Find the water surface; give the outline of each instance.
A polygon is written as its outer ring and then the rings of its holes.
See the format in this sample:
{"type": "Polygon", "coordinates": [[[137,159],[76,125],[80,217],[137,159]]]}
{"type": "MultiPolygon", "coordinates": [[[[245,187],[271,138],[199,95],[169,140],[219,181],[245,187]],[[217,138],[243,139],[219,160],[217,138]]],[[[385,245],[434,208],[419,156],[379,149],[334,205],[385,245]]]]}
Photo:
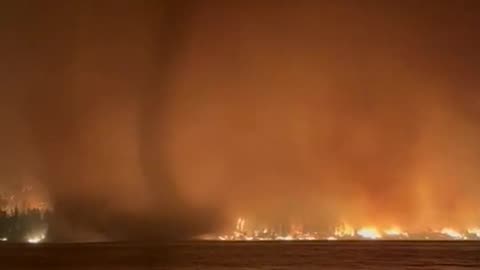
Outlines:
{"type": "Polygon", "coordinates": [[[480,269],[480,242],[470,241],[422,242],[404,241],[337,241],[329,242],[323,241],[307,242],[200,242],[154,243],[118,243],[84,244],[40,244],[36,245],[14,244],[0,244],[0,269],[101,269],[182,269],[186,270],[195,269],[262,269],[266,270],[307,269],[370,269],[435,269],[442,270],[465,269],[480,269]]]}

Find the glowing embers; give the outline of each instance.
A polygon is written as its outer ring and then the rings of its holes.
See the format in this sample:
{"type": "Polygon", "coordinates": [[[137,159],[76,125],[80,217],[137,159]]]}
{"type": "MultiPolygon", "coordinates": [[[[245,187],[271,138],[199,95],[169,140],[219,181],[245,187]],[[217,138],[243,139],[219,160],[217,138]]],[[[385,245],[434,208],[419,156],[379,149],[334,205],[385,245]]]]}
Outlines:
{"type": "Polygon", "coordinates": [[[367,239],[374,240],[382,238],[382,236],[380,232],[374,227],[364,227],[357,230],[357,235],[362,238],[367,239]]]}
{"type": "Polygon", "coordinates": [[[457,231],[453,229],[449,228],[444,228],[439,232],[442,234],[449,237],[449,238],[457,240],[466,239],[466,237],[464,235],[457,231]]]}

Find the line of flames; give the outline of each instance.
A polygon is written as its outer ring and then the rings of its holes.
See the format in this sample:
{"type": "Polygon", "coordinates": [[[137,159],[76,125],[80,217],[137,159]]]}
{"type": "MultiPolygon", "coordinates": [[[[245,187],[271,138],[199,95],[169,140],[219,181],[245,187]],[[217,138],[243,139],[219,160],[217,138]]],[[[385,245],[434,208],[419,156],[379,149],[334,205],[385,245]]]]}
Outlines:
{"type": "Polygon", "coordinates": [[[356,228],[347,223],[343,223],[333,229],[333,233],[327,234],[323,234],[316,232],[308,232],[306,233],[298,231],[284,235],[273,234],[271,229],[266,228],[252,232],[246,232],[245,227],[246,220],[240,217],[237,221],[235,231],[231,234],[217,236],[212,239],[221,240],[270,240],[332,240],[346,240],[350,239],[363,240],[379,240],[383,239],[394,240],[407,240],[411,239],[422,240],[435,240],[439,239],[448,240],[480,240],[480,227],[473,227],[463,230],[458,230],[450,227],[446,227],[436,230],[431,230],[427,232],[414,234],[403,230],[398,226],[393,226],[386,228],[381,228],[374,226],[365,226],[356,228]]]}

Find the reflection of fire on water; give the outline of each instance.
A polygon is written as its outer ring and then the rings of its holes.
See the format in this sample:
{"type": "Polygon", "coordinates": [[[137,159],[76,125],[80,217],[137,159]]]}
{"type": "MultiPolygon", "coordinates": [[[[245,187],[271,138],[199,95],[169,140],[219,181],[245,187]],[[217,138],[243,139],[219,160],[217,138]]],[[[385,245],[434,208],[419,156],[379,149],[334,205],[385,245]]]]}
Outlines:
{"type": "Polygon", "coordinates": [[[331,231],[321,232],[312,231],[308,232],[303,231],[303,226],[295,225],[291,225],[289,231],[280,231],[273,228],[262,227],[261,229],[254,229],[255,226],[247,225],[247,220],[244,218],[239,218],[236,223],[234,232],[230,234],[206,237],[201,239],[229,241],[301,241],[324,240],[330,241],[341,240],[480,240],[480,227],[473,227],[468,229],[460,230],[446,227],[435,231],[429,230],[422,232],[408,232],[397,226],[393,226],[385,228],[370,226],[360,227],[356,228],[348,223],[342,223],[331,231]]]}

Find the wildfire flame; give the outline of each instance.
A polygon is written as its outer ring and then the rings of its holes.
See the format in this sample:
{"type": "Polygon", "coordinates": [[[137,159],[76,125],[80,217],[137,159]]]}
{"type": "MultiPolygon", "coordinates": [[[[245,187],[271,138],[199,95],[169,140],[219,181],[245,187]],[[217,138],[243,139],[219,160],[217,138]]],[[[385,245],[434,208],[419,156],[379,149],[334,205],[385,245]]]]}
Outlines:
{"type": "Polygon", "coordinates": [[[384,234],[388,236],[408,236],[408,233],[401,230],[400,228],[396,227],[392,227],[392,228],[385,230],[384,229],[384,234]]]}
{"type": "Polygon", "coordinates": [[[351,226],[348,224],[344,223],[339,226],[335,228],[334,235],[336,237],[353,237],[355,234],[355,229],[351,226]]]}
{"type": "Polygon", "coordinates": [[[244,231],[245,223],[245,219],[243,218],[238,218],[237,221],[236,226],[236,230],[242,232],[240,231],[244,231]]]}
{"type": "Polygon", "coordinates": [[[31,244],[36,244],[42,242],[45,238],[45,234],[41,233],[41,234],[31,236],[27,238],[27,242],[31,244]]]}
{"type": "Polygon", "coordinates": [[[465,238],[462,234],[455,230],[450,228],[443,228],[441,231],[441,233],[454,239],[461,239],[465,238]]]}
{"type": "Polygon", "coordinates": [[[467,230],[468,233],[480,238],[480,227],[476,227],[478,228],[471,228],[467,230]]]}
{"type": "Polygon", "coordinates": [[[407,231],[396,225],[389,227],[376,226],[371,222],[369,226],[359,227],[355,227],[347,223],[342,223],[331,231],[325,231],[321,232],[315,231],[304,231],[303,226],[299,225],[293,225],[288,232],[284,230],[278,230],[274,227],[271,228],[263,226],[256,228],[254,224],[249,224],[247,228],[245,218],[238,218],[236,224],[235,229],[231,233],[209,237],[208,239],[247,241],[262,241],[266,240],[270,241],[275,240],[293,241],[326,240],[330,241],[339,240],[376,240],[380,239],[391,240],[400,240],[404,239],[421,240],[442,240],[446,239],[455,240],[480,240],[480,227],[458,228],[445,227],[438,230],[429,230],[429,229],[414,231],[407,231]]]}
{"type": "Polygon", "coordinates": [[[357,231],[357,235],[363,238],[367,239],[371,239],[373,240],[382,238],[382,236],[380,232],[374,227],[366,227],[362,228],[357,231]]]}
{"type": "Polygon", "coordinates": [[[293,237],[294,236],[288,235],[284,237],[280,236],[276,237],[276,240],[290,241],[295,240],[293,237]]]}

